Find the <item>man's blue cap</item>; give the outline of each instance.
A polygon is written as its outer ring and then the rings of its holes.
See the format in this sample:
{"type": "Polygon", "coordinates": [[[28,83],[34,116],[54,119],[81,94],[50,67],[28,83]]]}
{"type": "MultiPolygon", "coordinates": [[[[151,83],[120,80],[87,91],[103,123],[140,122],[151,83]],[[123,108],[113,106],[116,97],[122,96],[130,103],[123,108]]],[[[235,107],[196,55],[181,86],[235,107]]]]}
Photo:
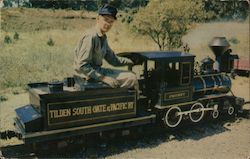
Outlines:
{"type": "Polygon", "coordinates": [[[113,17],[115,18],[113,19],[117,19],[116,15],[117,13],[117,9],[114,7],[110,5],[106,4],[105,4],[99,8],[98,14],[101,15],[109,15],[113,17]]]}

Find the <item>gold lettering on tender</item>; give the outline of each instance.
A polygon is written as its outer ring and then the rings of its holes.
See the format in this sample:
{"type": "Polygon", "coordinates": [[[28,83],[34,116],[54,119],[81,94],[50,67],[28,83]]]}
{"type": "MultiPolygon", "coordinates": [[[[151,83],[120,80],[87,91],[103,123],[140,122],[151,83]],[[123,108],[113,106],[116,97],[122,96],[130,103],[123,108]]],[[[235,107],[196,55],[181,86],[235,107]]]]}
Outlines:
{"type": "Polygon", "coordinates": [[[125,110],[127,109],[127,103],[122,103],[123,107],[122,109],[125,110]]]}
{"type": "Polygon", "coordinates": [[[107,106],[107,111],[110,112],[111,110],[111,106],[107,106]]]}
{"type": "Polygon", "coordinates": [[[103,104],[91,106],[86,106],[66,109],[50,110],[49,111],[49,117],[52,118],[56,118],[67,117],[72,115],[73,116],[86,115],[96,113],[111,112],[125,110],[130,109],[134,109],[134,102],[122,102],[118,103],[113,103],[109,105],[103,104]]]}
{"type": "Polygon", "coordinates": [[[123,103],[118,103],[116,104],[118,108],[118,110],[123,110],[123,103]]]}
{"type": "Polygon", "coordinates": [[[83,107],[73,108],[72,113],[73,111],[73,116],[79,115],[83,115],[92,114],[92,111],[91,106],[85,106],[87,107],[83,107]]]}
{"type": "Polygon", "coordinates": [[[49,111],[50,117],[51,118],[55,117],[54,116],[54,110],[51,110],[49,111]]]}
{"type": "Polygon", "coordinates": [[[105,105],[104,104],[102,108],[104,113],[105,112],[107,111],[107,106],[105,105]]]}
{"type": "Polygon", "coordinates": [[[102,105],[97,105],[93,106],[92,110],[94,114],[95,113],[106,112],[106,105],[104,104],[102,105]]]}
{"type": "Polygon", "coordinates": [[[128,109],[133,109],[134,107],[134,102],[128,102],[128,109]]]}
{"type": "Polygon", "coordinates": [[[110,104],[110,107],[108,107],[108,111],[110,108],[110,111],[116,111],[123,110],[127,109],[127,104],[129,104],[125,102],[123,103],[116,103],[110,104]]]}
{"type": "Polygon", "coordinates": [[[116,104],[110,104],[110,111],[116,111],[116,104]]]}
{"type": "Polygon", "coordinates": [[[61,109],[57,110],[49,110],[50,118],[58,118],[71,116],[71,109],[61,109]]]}

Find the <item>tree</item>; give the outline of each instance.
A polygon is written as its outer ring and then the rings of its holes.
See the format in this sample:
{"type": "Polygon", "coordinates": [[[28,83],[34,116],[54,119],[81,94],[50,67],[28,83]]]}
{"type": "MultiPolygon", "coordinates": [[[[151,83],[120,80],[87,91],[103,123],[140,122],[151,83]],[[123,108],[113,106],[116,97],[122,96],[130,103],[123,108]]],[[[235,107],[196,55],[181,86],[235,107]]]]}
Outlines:
{"type": "Polygon", "coordinates": [[[215,16],[212,18],[216,19],[220,18],[235,19],[245,19],[247,18],[249,9],[248,8],[249,6],[248,1],[240,0],[232,0],[228,1],[216,0],[203,0],[204,5],[204,9],[207,11],[211,11],[213,12],[215,16]]]}
{"type": "Polygon", "coordinates": [[[142,6],[146,6],[146,4],[147,4],[149,0],[97,0],[97,3],[98,7],[99,7],[104,4],[108,4],[107,3],[114,6],[115,7],[121,9],[128,8],[132,9],[130,8],[137,8],[142,6]]]}
{"type": "Polygon", "coordinates": [[[98,8],[107,3],[109,3],[109,1],[107,0],[97,0],[97,4],[98,8]]]}
{"type": "Polygon", "coordinates": [[[149,0],[125,0],[121,1],[123,2],[121,6],[123,7],[121,8],[136,8],[140,7],[145,6],[147,5],[149,0]]]}
{"type": "Polygon", "coordinates": [[[160,50],[164,50],[166,49],[171,50],[175,48],[179,48],[182,44],[182,38],[187,32],[191,27],[193,22],[202,21],[210,16],[203,10],[202,1],[198,0],[194,1],[190,0],[181,1],[183,0],[153,0],[155,1],[150,1],[148,5],[144,8],[140,8],[136,15],[133,18],[132,26],[138,33],[150,36],[153,41],[158,45],[160,50]]]}
{"type": "Polygon", "coordinates": [[[3,1],[4,7],[12,7],[12,5],[13,5],[11,0],[5,0],[3,1]]]}

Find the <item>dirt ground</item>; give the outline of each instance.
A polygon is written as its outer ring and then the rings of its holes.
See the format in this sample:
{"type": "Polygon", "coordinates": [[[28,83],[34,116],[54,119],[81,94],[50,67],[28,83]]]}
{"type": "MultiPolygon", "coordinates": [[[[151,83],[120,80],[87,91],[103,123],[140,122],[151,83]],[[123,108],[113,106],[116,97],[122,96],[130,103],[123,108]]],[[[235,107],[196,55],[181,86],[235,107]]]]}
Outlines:
{"type": "MultiPolygon", "coordinates": [[[[124,137],[124,141],[122,141],[117,145],[113,143],[106,148],[105,153],[100,153],[100,150],[94,150],[92,153],[96,154],[95,157],[116,158],[148,158],[177,159],[181,159],[185,158],[192,159],[219,159],[223,158],[232,159],[250,159],[250,119],[239,117],[234,120],[217,123],[203,123],[201,131],[198,126],[187,128],[176,134],[175,133],[165,134],[157,133],[146,136],[150,139],[134,139],[131,141],[127,141],[124,137]]],[[[0,103],[0,107],[1,131],[8,129],[13,129],[12,120],[14,116],[14,109],[20,106],[28,103],[28,96],[26,92],[22,94],[14,95],[6,95],[8,100],[0,103]]],[[[245,77],[236,77],[236,79],[232,80],[233,84],[232,90],[235,95],[245,98],[246,102],[250,100],[249,91],[249,78],[245,77]]],[[[88,157],[88,150],[84,149],[79,156],[79,152],[65,157],[81,158],[88,157]]],[[[6,141],[0,140],[0,146],[22,143],[15,139],[6,141]]],[[[250,109],[250,105],[245,105],[244,109],[250,109]]],[[[50,158],[52,156],[46,156],[50,158]]]]}

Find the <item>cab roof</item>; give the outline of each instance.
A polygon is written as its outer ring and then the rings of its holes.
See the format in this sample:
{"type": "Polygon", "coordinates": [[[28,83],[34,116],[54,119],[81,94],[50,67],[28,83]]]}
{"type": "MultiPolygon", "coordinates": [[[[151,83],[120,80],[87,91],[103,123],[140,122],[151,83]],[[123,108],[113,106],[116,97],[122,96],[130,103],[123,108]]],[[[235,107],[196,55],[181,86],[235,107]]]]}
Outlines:
{"type": "Polygon", "coordinates": [[[195,56],[191,54],[182,52],[174,51],[145,51],[143,52],[127,52],[119,53],[118,56],[126,57],[132,59],[132,60],[135,59],[139,61],[151,60],[156,61],[174,62],[180,62],[189,61],[193,61],[195,56]]]}

